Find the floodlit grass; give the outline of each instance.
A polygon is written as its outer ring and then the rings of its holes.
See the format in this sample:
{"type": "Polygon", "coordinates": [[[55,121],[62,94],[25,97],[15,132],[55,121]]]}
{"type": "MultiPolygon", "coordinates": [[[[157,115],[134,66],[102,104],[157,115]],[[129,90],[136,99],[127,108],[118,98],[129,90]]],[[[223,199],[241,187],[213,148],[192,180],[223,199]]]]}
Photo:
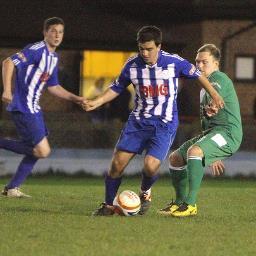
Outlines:
{"type": "MultiPolygon", "coordinates": [[[[85,177],[77,178],[57,176],[57,177],[29,178],[22,189],[33,197],[29,199],[11,199],[0,197],[0,255],[8,256],[31,255],[35,256],[48,255],[91,256],[89,255],[140,256],[169,256],[173,255],[206,256],[210,255],[225,256],[237,255],[242,256],[255,255],[256,249],[255,239],[256,235],[256,212],[255,197],[256,191],[255,180],[208,179],[204,181],[199,196],[198,205],[199,211],[198,216],[180,219],[158,215],[156,210],[162,207],[171,199],[173,192],[170,187],[170,181],[168,177],[161,177],[153,189],[153,201],[151,210],[146,216],[124,217],[91,217],[91,214],[103,199],[104,189],[103,179],[99,178],[85,177]]],[[[140,182],[139,178],[124,177],[121,189],[130,189],[138,192],[140,182]]],[[[0,179],[0,185],[5,185],[6,179],[0,179]]]]}

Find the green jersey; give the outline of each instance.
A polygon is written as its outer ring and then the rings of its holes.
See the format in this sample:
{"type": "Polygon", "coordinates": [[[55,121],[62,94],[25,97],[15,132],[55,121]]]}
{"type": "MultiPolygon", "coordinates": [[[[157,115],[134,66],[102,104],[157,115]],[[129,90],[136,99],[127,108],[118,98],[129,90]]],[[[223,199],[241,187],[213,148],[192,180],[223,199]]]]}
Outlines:
{"type": "Polygon", "coordinates": [[[207,78],[224,100],[225,104],[224,108],[219,110],[217,114],[210,117],[206,114],[205,107],[211,103],[212,99],[208,93],[203,89],[201,90],[200,97],[200,115],[202,127],[203,130],[213,130],[211,129],[225,130],[230,137],[233,146],[239,146],[242,140],[242,127],[240,111],[239,102],[235,91],[234,86],[230,78],[224,73],[219,71],[215,71],[207,78]]]}

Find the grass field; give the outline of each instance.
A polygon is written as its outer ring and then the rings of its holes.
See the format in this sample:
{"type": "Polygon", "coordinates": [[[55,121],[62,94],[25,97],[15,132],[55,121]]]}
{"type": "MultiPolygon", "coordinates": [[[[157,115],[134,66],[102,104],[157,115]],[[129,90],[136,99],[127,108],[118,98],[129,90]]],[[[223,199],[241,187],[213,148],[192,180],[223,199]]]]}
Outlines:
{"type": "MultiPolygon", "coordinates": [[[[104,190],[103,182],[101,178],[84,177],[80,178],[58,176],[29,178],[22,189],[34,197],[27,199],[11,199],[0,197],[1,204],[0,213],[0,255],[5,256],[34,255],[32,256],[48,255],[91,256],[89,255],[140,256],[170,256],[175,255],[179,256],[188,255],[205,256],[209,255],[224,256],[238,255],[247,256],[256,254],[256,207],[255,203],[256,185],[256,180],[206,179],[203,183],[198,202],[199,212],[197,216],[183,219],[161,216],[157,215],[157,210],[169,201],[173,192],[170,188],[170,182],[168,177],[161,177],[153,189],[153,202],[149,214],[144,216],[126,217],[91,217],[91,212],[102,202],[104,190]]],[[[131,189],[137,192],[140,182],[139,178],[124,177],[121,189],[131,189]]],[[[0,178],[0,185],[5,185],[6,179],[0,178]]]]}

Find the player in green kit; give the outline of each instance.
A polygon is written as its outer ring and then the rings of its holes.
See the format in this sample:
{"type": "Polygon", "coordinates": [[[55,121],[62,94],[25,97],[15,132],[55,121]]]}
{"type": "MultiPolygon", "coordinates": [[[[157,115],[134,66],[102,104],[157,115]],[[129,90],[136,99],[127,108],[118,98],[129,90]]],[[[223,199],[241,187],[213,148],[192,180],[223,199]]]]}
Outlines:
{"type": "Polygon", "coordinates": [[[202,130],[202,134],[187,141],[175,151],[171,153],[169,157],[170,165],[170,171],[172,178],[172,183],[174,187],[176,195],[175,201],[170,203],[167,207],[160,210],[160,214],[171,215],[175,217],[183,217],[197,215],[197,207],[196,202],[197,196],[204,173],[204,167],[211,166],[214,175],[220,175],[224,170],[224,166],[221,160],[231,156],[238,150],[242,140],[242,128],[239,103],[233,84],[229,77],[224,73],[218,70],[221,56],[220,51],[214,44],[205,44],[197,51],[196,62],[197,67],[208,79],[224,100],[225,104],[224,108],[218,110],[212,101],[211,97],[202,89],[200,93],[200,115],[202,130]],[[189,186],[187,192],[187,183],[189,186]]]}

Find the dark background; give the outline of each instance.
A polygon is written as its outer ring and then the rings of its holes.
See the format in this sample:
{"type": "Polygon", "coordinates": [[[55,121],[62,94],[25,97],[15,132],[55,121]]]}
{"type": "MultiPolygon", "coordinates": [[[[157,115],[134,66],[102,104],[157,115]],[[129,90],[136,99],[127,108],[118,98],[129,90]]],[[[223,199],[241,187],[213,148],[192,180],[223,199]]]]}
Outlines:
{"type": "MultiPolygon", "coordinates": [[[[255,124],[256,108],[256,81],[243,82],[234,80],[235,66],[234,62],[236,54],[255,55],[256,49],[256,0],[208,0],[104,0],[72,0],[56,0],[48,1],[26,0],[0,0],[0,61],[11,55],[29,43],[43,40],[43,23],[46,18],[58,16],[65,20],[65,38],[58,51],[60,58],[60,81],[65,88],[78,94],[80,89],[80,75],[81,51],[86,50],[110,50],[137,51],[136,34],[140,27],[146,25],[157,25],[163,30],[163,40],[162,49],[177,53],[194,63],[195,51],[205,42],[215,43],[221,50],[223,54],[222,63],[222,70],[228,74],[235,83],[235,87],[239,98],[244,128],[244,138],[241,148],[248,150],[256,150],[255,124]]],[[[49,139],[55,147],[79,147],[83,148],[100,147],[113,147],[120,133],[123,123],[118,120],[113,123],[108,119],[96,124],[93,123],[90,114],[85,113],[74,104],[54,98],[45,92],[41,100],[41,106],[46,113],[45,116],[48,127],[51,131],[49,139]]],[[[179,100],[179,107],[181,124],[176,137],[175,147],[199,131],[199,87],[192,82],[187,81],[180,87],[179,100]]],[[[16,135],[15,129],[4,107],[0,102],[0,136],[12,137],[16,135]]],[[[2,89],[2,79],[0,79],[0,93],[2,89]]]]}
{"type": "MultiPolygon", "coordinates": [[[[194,0],[122,0],[72,0],[74,1],[66,0],[40,1],[34,0],[0,0],[0,47],[22,47],[28,43],[42,38],[40,29],[45,18],[53,16],[58,16],[63,18],[66,24],[65,39],[62,46],[65,49],[111,49],[132,50],[136,49],[135,38],[136,33],[141,25],[153,24],[161,27],[172,24],[189,23],[202,20],[213,19],[255,19],[256,11],[256,1],[254,0],[194,0]]],[[[172,45],[168,41],[168,45],[173,47],[174,51],[180,51],[183,45],[172,45]]]]}

